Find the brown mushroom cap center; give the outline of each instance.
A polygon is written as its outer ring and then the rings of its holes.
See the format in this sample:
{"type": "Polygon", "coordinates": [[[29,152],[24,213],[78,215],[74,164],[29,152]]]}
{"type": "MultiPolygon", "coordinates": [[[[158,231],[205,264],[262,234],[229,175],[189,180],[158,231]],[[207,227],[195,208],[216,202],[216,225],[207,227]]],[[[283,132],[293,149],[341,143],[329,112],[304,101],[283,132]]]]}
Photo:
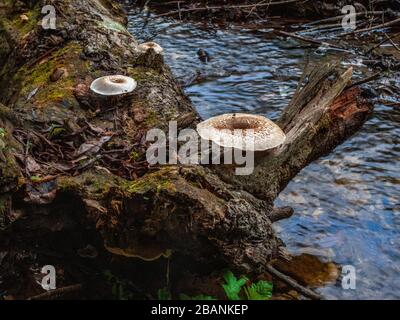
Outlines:
{"type": "Polygon", "coordinates": [[[125,83],[125,79],[121,78],[111,78],[110,81],[117,84],[125,83]]]}
{"type": "Polygon", "coordinates": [[[251,130],[255,130],[259,128],[260,128],[260,122],[258,119],[247,117],[236,116],[232,116],[232,117],[220,121],[214,125],[215,128],[219,130],[251,130]]]}

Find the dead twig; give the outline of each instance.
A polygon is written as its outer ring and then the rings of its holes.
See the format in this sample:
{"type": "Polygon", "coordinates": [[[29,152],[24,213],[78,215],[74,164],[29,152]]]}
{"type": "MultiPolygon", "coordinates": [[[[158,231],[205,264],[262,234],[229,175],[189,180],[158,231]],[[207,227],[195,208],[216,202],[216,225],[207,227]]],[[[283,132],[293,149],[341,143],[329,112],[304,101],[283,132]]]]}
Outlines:
{"type": "Polygon", "coordinates": [[[282,1],[279,1],[267,3],[263,3],[263,2],[255,4],[240,5],[222,6],[209,6],[203,7],[189,8],[172,11],[162,14],[156,16],[156,18],[161,17],[169,16],[179,14],[190,12],[203,11],[215,10],[238,9],[250,9],[260,7],[265,7],[277,5],[288,4],[298,2],[307,2],[308,0],[286,0],[282,1]]]}
{"type": "Polygon", "coordinates": [[[377,79],[381,77],[382,76],[382,72],[378,72],[368,77],[355,82],[347,86],[345,89],[349,89],[353,87],[358,86],[362,84],[364,84],[377,79]]]}
{"type": "Polygon", "coordinates": [[[384,23],[371,27],[353,31],[345,33],[339,35],[340,37],[344,36],[357,34],[372,31],[377,29],[386,28],[394,25],[400,23],[400,18],[384,23]]]}
{"type": "Polygon", "coordinates": [[[400,47],[393,41],[393,38],[392,38],[388,35],[385,33],[386,38],[387,38],[392,45],[396,50],[400,51],[400,47]]]}
{"type": "Polygon", "coordinates": [[[28,64],[28,68],[32,68],[34,66],[42,60],[50,55],[55,51],[61,48],[59,46],[55,46],[47,51],[43,54],[41,55],[36,59],[30,63],[28,64]]]}
{"type": "MultiPolygon", "coordinates": [[[[344,15],[339,15],[341,16],[337,16],[320,20],[314,21],[307,24],[306,25],[306,26],[317,25],[315,24],[327,23],[337,21],[342,19],[346,16],[344,15]]],[[[386,12],[382,11],[367,11],[365,12],[360,12],[355,14],[356,17],[361,16],[365,16],[380,15],[386,12]]]]}
{"type": "Polygon", "coordinates": [[[350,52],[349,51],[340,46],[322,41],[317,40],[300,36],[294,33],[284,32],[286,31],[275,30],[278,34],[293,38],[299,40],[317,45],[321,46],[325,46],[342,50],[348,52],[350,52]]]}
{"type": "Polygon", "coordinates": [[[398,102],[388,101],[383,99],[379,99],[378,102],[385,105],[385,106],[396,107],[400,107],[400,102],[398,102]]]}
{"type": "MultiPolygon", "coordinates": [[[[248,18],[254,11],[254,9],[255,11],[257,7],[253,6],[255,7],[252,7],[249,13],[247,14],[246,18],[248,18]]],[[[259,2],[259,4],[263,4],[267,1],[266,0],[262,0],[264,1],[259,2]]],[[[268,10],[268,5],[267,8],[266,10],[268,10]]],[[[271,0],[269,2],[270,4],[271,0]]]]}
{"type": "Polygon", "coordinates": [[[82,290],[82,285],[80,284],[75,284],[77,285],[73,285],[53,290],[28,298],[27,300],[46,300],[57,299],[62,297],[68,294],[82,290]]]}
{"type": "Polygon", "coordinates": [[[400,36],[400,33],[396,35],[390,38],[391,37],[388,37],[384,39],[380,42],[369,49],[365,54],[367,55],[372,52],[372,51],[388,41],[389,41],[389,39],[393,40],[400,36]]]}
{"type": "Polygon", "coordinates": [[[313,300],[321,300],[323,297],[312,290],[301,285],[293,279],[290,277],[282,273],[270,265],[267,265],[267,271],[280,280],[284,282],[304,296],[309,298],[313,300]]]}

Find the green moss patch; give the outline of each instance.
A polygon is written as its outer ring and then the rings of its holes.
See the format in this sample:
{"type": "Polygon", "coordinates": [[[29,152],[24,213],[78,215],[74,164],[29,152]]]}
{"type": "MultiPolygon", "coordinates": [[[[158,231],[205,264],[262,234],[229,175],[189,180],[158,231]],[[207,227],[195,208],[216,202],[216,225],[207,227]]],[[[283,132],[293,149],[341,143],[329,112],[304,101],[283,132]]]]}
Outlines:
{"type": "Polygon", "coordinates": [[[55,103],[61,104],[65,107],[77,106],[78,104],[73,94],[74,87],[79,80],[89,73],[90,66],[88,62],[80,59],[81,49],[78,43],[70,43],[70,44],[54,53],[49,59],[40,62],[31,68],[27,66],[22,67],[15,76],[14,79],[17,83],[19,79],[23,79],[22,87],[20,96],[26,98],[35,93],[31,98],[33,104],[40,108],[44,108],[55,103]],[[59,80],[54,82],[50,80],[52,73],[58,68],[63,69],[64,73],[59,80]]]}
{"type": "Polygon", "coordinates": [[[130,193],[144,194],[151,191],[157,193],[161,192],[164,189],[168,189],[169,191],[176,190],[171,175],[173,169],[169,168],[164,168],[156,172],[146,175],[142,178],[125,184],[125,189],[130,193]]]}
{"type": "MultiPolygon", "coordinates": [[[[30,10],[23,13],[15,14],[4,14],[4,17],[2,17],[1,25],[0,29],[7,30],[10,35],[16,39],[20,39],[33,30],[35,30],[41,17],[41,7],[38,2],[34,8],[30,10]],[[28,18],[26,21],[20,17],[23,15],[28,18]]],[[[4,4],[6,12],[12,12],[13,6],[15,6],[15,1],[11,1],[4,4]]]]}

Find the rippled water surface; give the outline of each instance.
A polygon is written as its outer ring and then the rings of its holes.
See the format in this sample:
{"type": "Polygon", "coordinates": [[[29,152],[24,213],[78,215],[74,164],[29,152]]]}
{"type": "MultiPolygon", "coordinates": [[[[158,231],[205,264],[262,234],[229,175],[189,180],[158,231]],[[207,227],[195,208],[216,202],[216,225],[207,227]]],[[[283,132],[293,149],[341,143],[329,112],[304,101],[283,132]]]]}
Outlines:
{"type": "MultiPolygon", "coordinates": [[[[277,229],[291,252],[313,254],[342,265],[353,265],[357,272],[357,290],[343,290],[340,282],[317,289],[328,298],[385,299],[400,298],[400,174],[399,170],[400,150],[400,108],[384,106],[377,104],[374,115],[359,132],[329,155],[315,162],[303,170],[290,184],[277,200],[277,205],[289,205],[295,208],[296,216],[278,224],[277,229]]],[[[139,41],[154,40],[164,47],[166,61],[178,79],[186,85],[186,91],[203,118],[231,112],[247,112],[265,115],[275,120],[290,100],[302,71],[307,54],[312,64],[328,58],[333,58],[343,53],[299,47],[296,41],[272,37],[269,29],[255,31],[239,27],[208,30],[199,25],[151,18],[146,25],[142,16],[133,12],[130,16],[130,29],[139,41]],[[206,50],[211,58],[207,64],[200,62],[196,54],[200,48],[206,50]]],[[[348,55],[346,62],[350,64],[361,65],[359,60],[348,55]]],[[[357,73],[368,73],[368,69],[356,68],[357,73]]],[[[381,80],[382,84],[396,82],[392,79],[381,80]]]]}

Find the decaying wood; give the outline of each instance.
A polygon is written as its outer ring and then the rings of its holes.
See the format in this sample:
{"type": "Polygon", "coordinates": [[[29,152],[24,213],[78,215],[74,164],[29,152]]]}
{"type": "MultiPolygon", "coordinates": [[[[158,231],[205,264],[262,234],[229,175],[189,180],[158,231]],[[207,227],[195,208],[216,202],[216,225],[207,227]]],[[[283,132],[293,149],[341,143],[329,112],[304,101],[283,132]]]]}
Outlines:
{"type": "Polygon", "coordinates": [[[0,91],[0,126],[6,130],[5,142],[7,147],[0,150],[0,250],[11,243],[25,247],[43,245],[42,239],[52,234],[84,234],[102,242],[97,250],[120,256],[146,258],[179,255],[201,263],[227,266],[245,272],[265,272],[269,263],[280,256],[284,245],[273,231],[272,222],[291,216],[292,211],[275,209],[272,202],[295,175],[312,161],[327,153],[359,129],[372,111],[372,106],[362,97],[360,88],[345,89],[351,81],[352,69],[343,70],[335,64],[327,64],[316,69],[307,77],[289,106],[283,111],[279,124],[287,134],[287,142],[276,150],[257,156],[255,172],[249,176],[234,176],[232,168],[220,166],[165,166],[150,168],[144,166],[144,134],[151,128],[167,129],[169,120],[178,120],[181,129],[199,122],[198,115],[162,60],[152,57],[144,59],[136,41],[126,30],[123,14],[112,0],[52,1],[63,14],[58,16],[57,30],[43,30],[38,22],[44,1],[26,1],[23,7],[17,8],[2,0],[0,37],[3,44],[0,51],[1,62],[0,91]],[[88,86],[93,79],[106,74],[126,74],[138,80],[139,85],[132,98],[101,110],[94,104],[88,86]],[[33,12],[29,26],[20,21],[20,13],[26,11],[33,12]],[[62,129],[64,140],[60,142],[50,134],[55,126],[62,129]],[[44,161],[39,152],[44,144],[49,150],[48,161],[44,161]],[[84,152],[84,159],[75,158],[71,148],[84,152]],[[64,70],[55,82],[50,78],[57,69],[64,70]],[[37,169],[41,178],[31,180],[37,169]]]}

